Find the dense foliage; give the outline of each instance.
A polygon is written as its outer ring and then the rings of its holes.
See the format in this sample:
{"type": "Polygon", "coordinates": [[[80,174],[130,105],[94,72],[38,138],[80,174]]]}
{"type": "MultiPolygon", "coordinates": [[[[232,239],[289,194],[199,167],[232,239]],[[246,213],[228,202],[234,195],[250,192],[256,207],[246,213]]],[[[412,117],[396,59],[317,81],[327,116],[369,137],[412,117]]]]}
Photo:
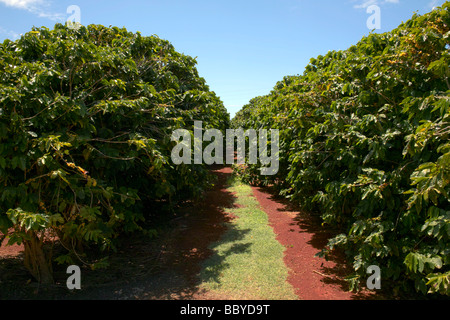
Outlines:
{"type": "MultiPolygon", "coordinates": [[[[172,131],[179,128],[192,129],[194,120],[202,121],[205,128],[226,129],[229,123],[229,116],[219,98],[211,91],[197,72],[195,59],[177,52],[169,42],[154,36],[147,37],[114,27],[110,28],[96,25],[74,29],[59,24],[53,29],[35,28],[16,41],[7,40],[0,44],[0,232],[9,237],[9,244],[25,243],[25,264],[34,276],[42,282],[52,282],[52,261],[63,263],[85,262],[92,263],[85,254],[85,247],[107,250],[115,247],[117,238],[122,234],[142,229],[142,221],[150,214],[148,204],[156,201],[175,202],[199,196],[208,184],[206,168],[200,165],[174,166],[170,160],[171,151],[175,143],[171,138],[172,131]],[[50,249],[45,246],[46,240],[58,239],[68,253],[54,258],[50,249]]],[[[101,259],[93,266],[102,266],[101,259]]]]}
{"type": "Polygon", "coordinates": [[[450,2],[441,7],[423,16],[416,15],[393,31],[382,34],[372,33],[346,51],[335,51],[311,60],[303,75],[285,77],[269,95],[255,98],[239,112],[232,121],[234,127],[280,129],[280,170],[277,176],[259,176],[258,165],[251,165],[240,169],[240,174],[249,181],[274,185],[284,195],[302,206],[305,211],[320,213],[325,224],[340,227],[344,232],[330,240],[323,254],[327,254],[336,247],[343,247],[353,262],[355,275],[348,279],[353,288],[369,276],[365,272],[370,265],[381,267],[382,285],[392,288],[396,292],[410,292],[415,289],[421,293],[450,294],[450,203],[449,199],[450,183],[450,51],[450,2]]]}

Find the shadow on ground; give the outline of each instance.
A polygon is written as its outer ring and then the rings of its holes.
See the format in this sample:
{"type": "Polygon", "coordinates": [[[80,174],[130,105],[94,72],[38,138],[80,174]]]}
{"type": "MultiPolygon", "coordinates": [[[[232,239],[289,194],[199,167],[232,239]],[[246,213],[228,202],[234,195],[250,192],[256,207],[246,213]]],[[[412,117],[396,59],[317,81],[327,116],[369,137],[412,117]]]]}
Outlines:
{"type": "MultiPolygon", "coordinates": [[[[250,243],[234,243],[231,247],[220,254],[215,254],[202,264],[203,271],[200,275],[200,282],[214,283],[220,286],[221,282],[221,276],[224,271],[230,267],[229,263],[224,262],[229,256],[239,254],[243,254],[249,252],[252,244],[250,243]]],[[[222,239],[220,243],[223,244],[229,242],[234,242],[243,239],[250,230],[238,230],[231,227],[226,234],[222,239]]]]}
{"type": "MultiPolygon", "coordinates": [[[[190,203],[177,210],[176,217],[171,220],[164,232],[155,241],[135,236],[123,242],[118,252],[110,257],[110,268],[94,271],[82,267],[82,290],[68,291],[65,282],[68,276],[62,266],[54,270],[56,282],[53,286],[42,287],[33,281],[23,266],[20,255],[10,259],[0,259],[0,299],[66,299],[115,300],[142,299],[165,300],[200,299],[217,299],[198,289],[199,277],[203,262],[212,255],[211,244],[218,241],[226,231],[233,217],[227,213],[227,208],[233,208],[235,197],[227,189],[227,181],[232,173],[231,167],[214,166],[210,169],[217,178],[214,188],[206,192],[204,199],[196,203],[190,203]]],[[[242,247],[229,249],[235,251],[246,250],[242,247]]],[[[218,273],[212,272],[209,276],[218,278],[218,273]]]]}

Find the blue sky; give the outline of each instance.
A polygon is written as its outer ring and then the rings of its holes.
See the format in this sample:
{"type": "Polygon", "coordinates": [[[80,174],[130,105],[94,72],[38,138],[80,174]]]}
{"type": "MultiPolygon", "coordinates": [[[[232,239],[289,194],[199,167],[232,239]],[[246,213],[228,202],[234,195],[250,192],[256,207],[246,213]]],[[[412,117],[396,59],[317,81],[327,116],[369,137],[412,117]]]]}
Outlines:
{"type": "Polygon", "coordinates": [[[45,26],[51,28],[58,22],[64,23],[74,12],[67,12],[68,6],[75,5],[80,8],[80,21],[83,25],[96,24],[124,27],[133,32],[139,31],[144,35],[156,35],[171,42],[178,51],[197,58],[200,76],[204,77],[211,89],[219,95],[232,116],[253,97],[269,93],[276,83],[285,76],[301,74],[311,58],[332,50],[343,50],[356,43],[364,36],[371,32],[367,24],[374,12],[367,12],[367,8],[376,4],[380,10],[380,28],[374,31],[381,32],[389,31],[410,18],[416,12],[423,14],[431,11],[433,7],[442,5],[446,0],[265,0],[130,0],[126,1],[104,0],[0,0],[0,42],[7,38],[14,40],[34,26],[45,26]]]}

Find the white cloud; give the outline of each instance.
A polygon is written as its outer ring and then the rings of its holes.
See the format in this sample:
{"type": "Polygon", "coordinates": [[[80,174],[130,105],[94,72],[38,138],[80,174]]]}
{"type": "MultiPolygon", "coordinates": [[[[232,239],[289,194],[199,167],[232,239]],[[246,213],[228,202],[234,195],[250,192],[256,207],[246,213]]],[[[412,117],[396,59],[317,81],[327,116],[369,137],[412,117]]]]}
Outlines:
{"type": "Polygon", "coordinates": [[[45,18],[55,21],[64,21],[64,15],[59,13],[54,13],[49,11],[48,8],[50,5],[47,0],[0,0],[0,3],[2,3],[9,7],[25,10],[38,16],[38,17],[45,18]]]}
{"type": "Polygon", "coordinates": [[[8,6],[23,9],[30,10],[37,5],[42,4],[43,1],[41,0],[0,0],[0,2],[1,2],[8,6]]]}

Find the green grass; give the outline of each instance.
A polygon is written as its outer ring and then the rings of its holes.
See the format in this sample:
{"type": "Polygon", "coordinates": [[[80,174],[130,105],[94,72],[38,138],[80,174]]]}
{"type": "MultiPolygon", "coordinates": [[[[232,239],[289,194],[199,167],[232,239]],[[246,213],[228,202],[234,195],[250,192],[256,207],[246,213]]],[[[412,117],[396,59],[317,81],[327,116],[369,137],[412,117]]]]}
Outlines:
{"type": "Polygon", "coordinates": [[[210,247],[215,253],[203,264],[203,270],[200,275],[202,281],[201,288],[237,299],[274,300],[287,300],[298,299],[294,292],[292,287],[287,281],[288,271],[283,261],[283,252],[285,248],[276,240],[274,232],[268,224],[267,214],[262,210],[259,203],[253,195],[251,187],[234,179],[229,182],[228,191],[234,192],[237,199],[235,203],[240,208],[226,209],[238,218],[228,224],[228,230],[221,239],[210,247]]]}

